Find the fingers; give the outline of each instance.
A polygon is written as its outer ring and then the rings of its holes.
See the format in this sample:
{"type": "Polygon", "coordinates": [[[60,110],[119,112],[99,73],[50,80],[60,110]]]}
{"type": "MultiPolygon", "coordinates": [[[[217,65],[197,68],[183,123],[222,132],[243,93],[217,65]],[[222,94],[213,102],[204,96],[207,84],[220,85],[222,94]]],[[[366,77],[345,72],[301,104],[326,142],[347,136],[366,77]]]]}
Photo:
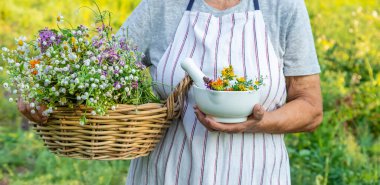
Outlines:
{"type": "Polygon", "coordinates": [[[194,108],[194,112],[196,115],[199,121],[210,131],[215,131],[215,130],[209,127],[208,119],[207,121],[206,119],[206,115],[202,112],[200,110],[197,106],[192,107],[194,108]]]}
{"type": "Polygon", "coordinates": [[[194,106],[194,110],[197,117],[200,122],[210,131],[218,131],[230,133],[235,133],[244,132],[246,129],[246,123],[232,124],[228,124],[220,123],[211,118],[207,116],[202,112],[200,110],[197,106],[194,106]]]}
{"type": "Polygon", "coordinates": [[[42,113],[45,109],[46,111],[46,106],[41,106],[38,111],[34,108],[30,107],[30,105],[25,103],[22,99],[23,98],[19,98],[17,103],[19,111],[29,120],[38,123],[46,123],[48,117],[43,116],[42,113]],[[33,115],[31,112],[33,109],[35,112],[33,115]]]}
{"type": "Polygon", "coordinates": [[[253,109],[253,119],[260,121],[264,117],[265,109],[263,108],[264,107],[258,104],[256,104],[253,109]]]}
{"type": "Polygon", "coordinates": [[[41,122],[42,123],[46,123],[48,119],[48,117],[43,115],[43,113],[47,108],[47,106],[46,105],[42,105],[38,110],[37,108],[37,113],[40,118],[41,122]]]}
{"type": "Polygon", "coordinates": [[[17,103],[19,111],[29,120],[31,121],[35,121],[34,119],[30,114],[30,110],[28,109],[29,105],[28,107],[23,100],[21,99],[23,98],[19,98],[17,103]]]}

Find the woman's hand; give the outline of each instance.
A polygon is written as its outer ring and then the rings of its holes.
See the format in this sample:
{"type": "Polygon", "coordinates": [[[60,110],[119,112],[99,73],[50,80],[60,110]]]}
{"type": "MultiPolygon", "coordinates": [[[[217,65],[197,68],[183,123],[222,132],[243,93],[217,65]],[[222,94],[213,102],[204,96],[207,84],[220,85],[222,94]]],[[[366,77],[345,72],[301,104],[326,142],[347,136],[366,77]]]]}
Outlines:
{"type": "Polygon", "coordinates": [[[248,118],[248,120],[244,122],[236,124],[227,124],[219,123],[213,119],[204,114],[197,106],[194,106],[194,110],[197,117],[200,122],[210,131],[217,131],[231,133],[253,132],[257,131],[259,126],[262,124],[264,116],[265,116],[266,112],[264,108],[260,105],[258,105],[258,104],[254,106],[252,113],[248,118]]]}
{"type": "Polygon", "coordinates": [[[26,104],[21,98],[19,98],[17,104],[18,104],[18,108],[19,112],[20,112],[29,120],[38,123],[46,123],[48,118],[49,117],[43,116],[43,114],[41,113],[47,109],[46,106],[40,106],[38,111],[36,108],[34,108],[30,107],[30,104],[26,104]],[[30,112],[33,110],[35,110],[35,113],[33,114],[30,112]]]}
{"type": "Polygon", "coordinates": [[[323,108],[319,74],[314,75],[286,77],[287,97],[287,103],[282,107],[273,111],[265,111],[263,107],[259,105],[255,106],[252,114],[247,121],[239,124],[223,124],[209,118],[196,107],[194,107],[195,113],[202,124],[211,131],[217,131],[234,133],[239,132],[255,132],[280,134],[285,133],[308,132],[312,132],[321,124],[323,117],[323,108]]]}

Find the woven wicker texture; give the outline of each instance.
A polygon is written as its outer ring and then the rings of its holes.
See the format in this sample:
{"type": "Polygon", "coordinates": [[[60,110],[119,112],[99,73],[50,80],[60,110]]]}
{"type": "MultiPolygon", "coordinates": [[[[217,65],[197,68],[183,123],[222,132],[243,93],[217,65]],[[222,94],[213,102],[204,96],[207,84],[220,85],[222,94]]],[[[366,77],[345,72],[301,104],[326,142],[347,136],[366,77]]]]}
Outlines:
{"type": "Polygon", "coordinates": [[[165,102],[161,104],[157,103],[150,103],[136,106],[121,104],[117,106],[116,110],[109,110],[106,116],[92,116],[88,113],[92,111],[88,109],[86,114],[86,108],[83,106],[73,109],[66,107],[58,107],[50,116],[47,123],[43,124],[30,122],[37,134],[41,137],[48,149],[56,155],[61,156],[79,159],[102,160],[126,160],[148,155],[153,150],[164,134],[166,129],[170,124],[172,119],[176,119],[180,117],[184,98],[191,85],[191,81],[189,77],[185,77],[175,89],[165,102]],[[86,124],[82,126],[79,123],[82,115],[86,115],[86,124]]]}

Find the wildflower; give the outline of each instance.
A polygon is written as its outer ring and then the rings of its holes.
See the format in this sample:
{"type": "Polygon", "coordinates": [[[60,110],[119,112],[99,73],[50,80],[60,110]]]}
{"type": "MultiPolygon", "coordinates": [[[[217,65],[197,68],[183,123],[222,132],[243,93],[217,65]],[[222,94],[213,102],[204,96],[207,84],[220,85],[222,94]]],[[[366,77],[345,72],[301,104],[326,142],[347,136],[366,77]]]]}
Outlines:
{"type": "Polygon", "coordinates": [[[3,86],[3,87],[7,89],[9,87],[8,83],[4,83],[3,86]]]}
{"type": "Polygon", "coordinates": [[[246,81],[244,77],[241,77],[236,79],[239,83],[244,83],[246,81]]]}
{"type": "Polygon", "coordinates": [[[35,114],[37,112],[34,110],[35,109],[31,110],[31,114],[35,114]]]}
{"type": "Polygon", "coordinates": [[[222,77],[228,79],[233,79],[231,78],[235,77],[235,75],[233,71],[233,67],[231,65],[228,67],[223,69],[222,72],[222,77]]]}
{"type": "Polygon", "coordinates": [[[134,89],[137,89],[138,87],[138,83],[139,82],[135,81],[133,83],[132,81],[132,86],[130,86],[134,89]]]}
{"type": "Polygon", "coordinates": [[[35,107],[35,103],[32,102],[32,104],[31,102],[29,106],[32,108],[34,108],[35,107]]]}
{"type": "Polygon", "coordinates": [[[70,53],[68,56],[71,61],[73,61],[77,59],[77,55],[74,53],[70,53]]]}
{"type": "Polygon", "coordinates": [[[114,112],[116,110],[116,106],[112,106],[111,108],[114,112]]]}
{"type": "Polygon", "coordinates": [[[4,71],[3,70],[3,67],[0,66],[0,72],[4,71]]]}
{"type": "Polygon", "coordinates": [[[24,36],[22,36],[17,39],[16,40],[18,46],[24,46],[25,40],[26,42],[26,37],[24,36]]]}
{"type": "Polygon", "coordinates": [[[14,101],[13,98],[9,98],[9,102],[13,102],[14,101]]]}
{"type": "Polygon", "coordinates": [[[93,111],[91,111],[91,113],[94,117],[96,114],[96,113],[93,109],[93,111]]]}
{"type": "Polygon", "coordinates": [[[57,20],[57,23],[63,23],[64,21],[64,16],[63,16],[60,14],[59,14],[56,20],[57,20]]]}
{"type": "Polygon", "coordinates": [[[116,90],[120,89],[121,87],[121,85],[118,81],[114,83],[114,86],[116,90]]]}

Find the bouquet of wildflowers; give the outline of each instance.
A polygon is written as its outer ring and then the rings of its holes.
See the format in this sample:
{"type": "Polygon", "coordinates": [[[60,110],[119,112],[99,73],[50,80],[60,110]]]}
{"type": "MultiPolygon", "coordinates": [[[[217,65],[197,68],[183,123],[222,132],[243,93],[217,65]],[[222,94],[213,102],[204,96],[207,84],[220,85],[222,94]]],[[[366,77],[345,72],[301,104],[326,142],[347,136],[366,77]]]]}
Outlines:
{"type": "MultiPolygon", "coordinates": [[[[90,36],[90,29],[82,25],[75,28],[67,29],[60,28],[58,23],[58,29],[50,29],[46,28],[39,31],[36,39],[28,41],[24,36],[16,39],[17,49],[2,48],[0,62],[7,64],[6,68],[0,66],[0,70],[5,69],[10,79],[2,83],[5,89],[12,92],[13,96],[8,100],[12,101],[19,98],[33,106],[32,114],[41,108],[41,104],[48,106],[43,115],[49,115],[58,106],[66,106],[72,108],[79,105],[85,105],[91,108],[91,115],[104,115],[108,109],[115,109],[117,104],[132,104],[136,105],[160,101],[154,95],[151,89],[151,82],[147,71],[142,62],[144,57],[124,34],[117,36],[111,34],[112,28],[104,23],[104,14],[100,13],[101,25],[95,29],[95,36],[90,36]]],[[[64,17],[58,16],[57,21],[62,22],[64,17]]]]}
{"type": "Polygon", "coordinates": [[[222,71],[222,76],[214,80],[207,80],[206,85],[207,88],[212,90],[221,91],[253,91],[253,90],[257,91],[263,84],[263,77],[261,77],[257,78],[253,83],[253,80],[248,80],[244,77],[237,77],[234,72],[232,66],[231,66],[224,68],[222,71]]]}

